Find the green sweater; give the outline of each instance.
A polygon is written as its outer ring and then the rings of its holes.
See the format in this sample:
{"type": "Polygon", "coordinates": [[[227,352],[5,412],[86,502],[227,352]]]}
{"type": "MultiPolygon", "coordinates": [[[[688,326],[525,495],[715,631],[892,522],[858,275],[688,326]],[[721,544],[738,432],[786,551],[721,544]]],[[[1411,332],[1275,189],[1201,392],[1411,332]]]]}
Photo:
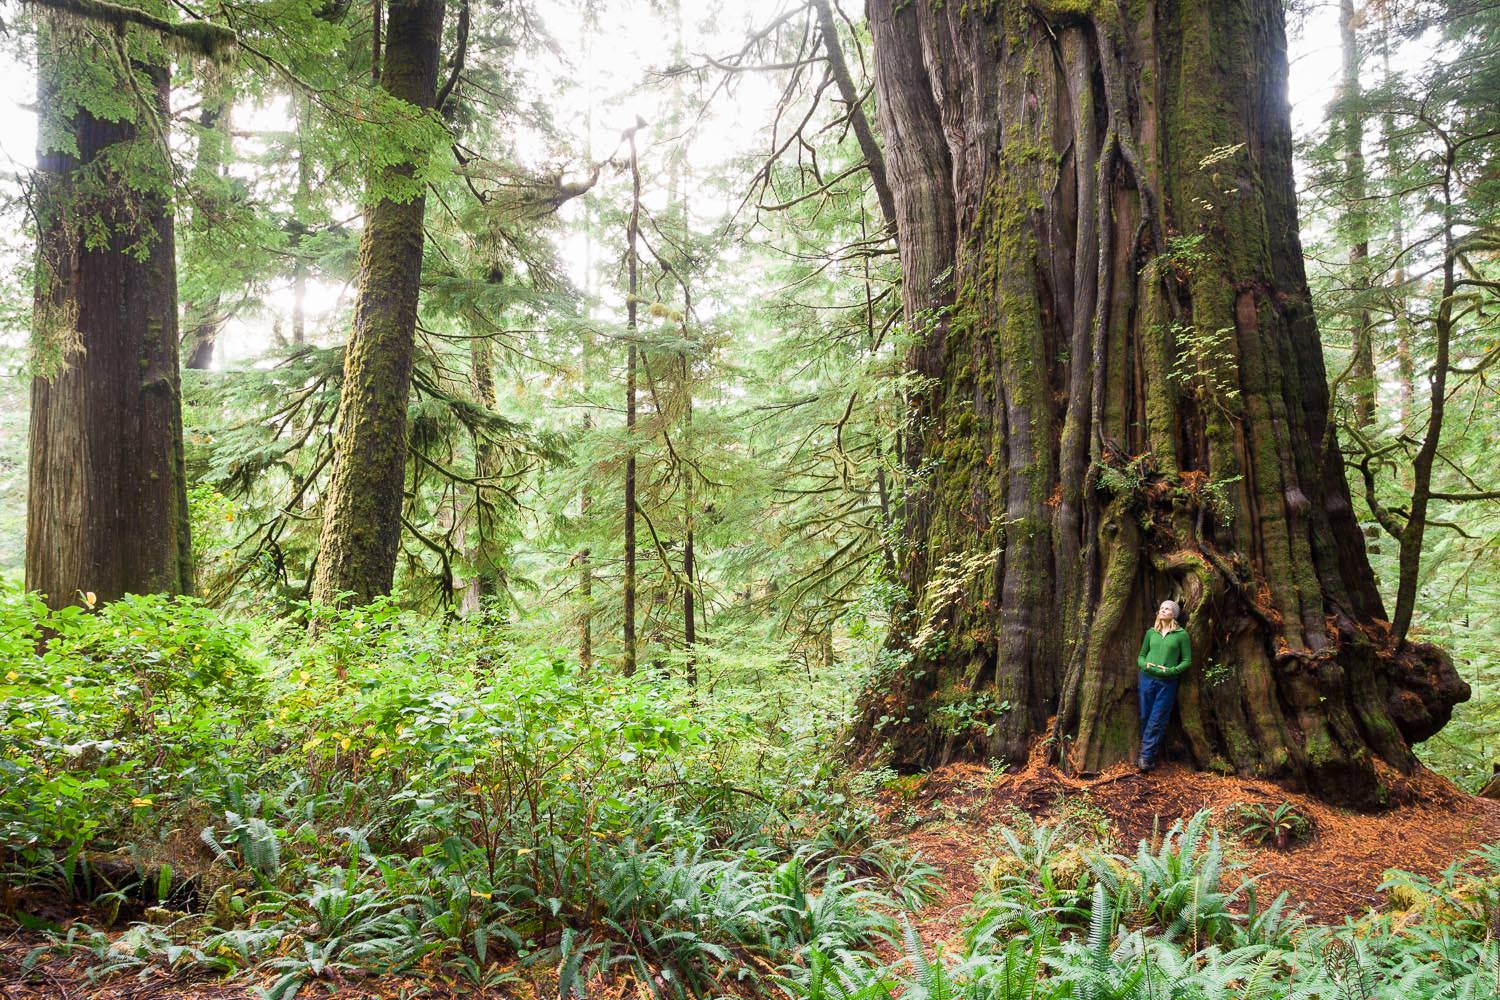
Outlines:
{"type": "Polygon", "coordinates": [[[1165,679],[1177,678],[1191,666],[1191,654],[1187,631],[1180,627],[1163,635],[1154,627],[1149,627],[1144,635],[1137,661],[1141,670],[1154,677],[1165,679]]]}

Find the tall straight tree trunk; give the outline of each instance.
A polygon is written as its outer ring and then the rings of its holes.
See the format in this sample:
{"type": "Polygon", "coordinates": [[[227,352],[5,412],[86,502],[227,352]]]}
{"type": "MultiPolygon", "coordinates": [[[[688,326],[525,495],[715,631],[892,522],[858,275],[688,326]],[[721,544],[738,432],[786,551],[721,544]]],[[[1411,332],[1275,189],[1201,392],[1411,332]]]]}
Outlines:
{"type": "Polygon", "coordinates": [[[639,257],[637,249],[641,185],[636,140],[638,125],[629,132],[632,199],[627,235],[627,302],[626,429],[627,453],[624,490],[624,577],[623,586],[624,644],[622,671],[627,675],[633,674],[637,666],[636,608],[636,514],[637,464],[636,460],[637,384],[638,345],[636,340],[638,303],[639,257]]]}
{"type": "MultiPolygon", "coordinates": [[[[489,545],[496,531],[493,499],[486,497],[487,486],[475,485],[473,499],[475,539],[467,554],[473,576],[464,585],[460,601],[460,612],[466,615],[481,610],[485,598],[492,597],[498,592],[496,572],[489,545]]],[[[488,410],[493,410],[497,403],[490,341],[485,336],[471,339],[471,388],[475,402],[488,410]]],[[[475,439],[475,479],[482,483],[497,474],[499,464],[494,445],[484,439],[475,439]]]]}
{"type": "Polygon", "coordinates": [[[293,219],[296,227],[293,268],[293,295],[291,323],[293,345],[304,345],[306,338],[305,310],[306,306],[307,266],[305,241],[307,230],[304,220],[311,189],[311,164],[304,133],[310,126],[310,100],[305,95],[298,100],[298,131],[297,186],[293,204],[293,219]]]}
{"type": "Polygon", "coordinates": [[[1171,595],[1185,605],[1196,666],[1180,692],[1182,742],[1198,766],[1278,777],[1335,799],[1366,805],[1380,800],[1376,757],[1407,771],[1417,765],[1408,743],[1432,735],[1469,691],[1438,648],[1395,641],[1374,587],[1329,418],[1324,364],[1302,263],[1293,186],[1283,16],[1279,0],[1115,4],[1003,0],[986,6],[870,0],[878,99],[897,214],[905,315],[918,336],[907,361],[916,378],[904,434],[901,579],[913,600],[892,634],[909,659],[867,694],[860,736],[887,746],[898,764],[917,768],[958,756],[1023,760],[1036,736],[1050,731],[1067,766],[1091,773],[1136,750],[1136,650],[1158,600],[1171,595]]]}
{"type": "MultiPolygon", "coordinates": [[[[698,641],[695,601],[698,586],[695,547],[696,495],[693,478],[697,473],[694,433],[693,378],[690,358],[684,351],[680,357],[682,383],[684,396],[683,430],[678,446],[689,460],[682,464],[684,499],[683,587],[683,617],[686,672],[689,683],[697,684],[697,664],[695,647],[698,641]]],[[[683,336],[686,340],[688,319],[692,314],[691,295],[685,282],[683,286],[684,300],[683,336]]]]}
{"type": "MultiPolygon", "coordinates": [[[[196,199],[190,226],[195,230],[206,230],[222,223],[224,198],[223,173],[227,165],[231,144],[230,122],[231,100],[222,75],[214,74],[207,79],[204,85],[199,123],[201,130],[193,171],[196,199]]],[[[223,320],[221,313],[221,296],[216,292],[198,300],[186,302],[183,310],[187,331],[184,343],[187,352],[184,367],[195,370],[206,370],[211,367],[214,351],[223,320]]]]}
{"type": "Polygon", "coordinates": [[[166,137],[170,72],[165,65],[132,65],[148,84],[142,90],[151,107],[136,108],[133,120],[113,121],[96,118],[81,104],[87,98],[66,89],[89,85],[74,63],[92,59],[109,66],[116,55],[100,51],[104,44],[132,45],[127,36],[104,29],[98,39],[76,25],[42,15],[38,47],[39,145],[33,204],[39,226],[33,332],[39,374],[32,379],[25,582],[54,608],[73,603],[82,591],[106,602],[128,593],[190,593],[192,577],[181,421],[174,228],[170,202],[166,137]],[[110,163],[130,164],[131,173],[117,172],[110,163]]]}
{"type": "Polygon", "coordinates": [[[1398,641],[1405,644],[1415,610],[1425,533],[1431,501],[1433,470],[1443,429],[1447,402],[1447,376],[1452,369],[1451,346],[1456,324],[1455,299],[1458,290],[1459,226],[1453,195],[1457,149],[1447,135],[1441,135],[1444,146],[1440,189],[1443,242],[1443,258],[1440,296],[1432,323],[1434,356],[1428,379],[1430,390],[1427,422],[1411,467],[1411,495],[1403,526],[1397,535],[1399,541],[1397,596],[1391,627],[1398,641]]]}
{"type": "Polygon", "coordinates": [[[1355,301],[1352,311],[1351,348],[1353,352],[1350,369],[1354,387],[1354,413],[1357,426],[1364,428],[1374,424],[1376,407],[1376,377],[1373,337],[1373,322],[1367,299],[1370,290],[1369,269],[1369,244],[1370,212],[1366,199],[1366,164],[1363,150],[1364,134],[1364,111],[1358,105],[1361,92],[1358,23],[1354,0],[1340,0],[1340,27],[1342,58],[1342,76],[1339,94],[1345,157],[1345,192],[1344,227],[1350,243],[1349,256],[1350,291],[1355,301]]]}
{"type": "MultiPolygon", "coordinates": [[[[586,672],[593,668],[593,569],[589,545],[582,545],[574,555],[579,575],[578,643],[580,668],[586,672]]],[[[590,42],[592,35],[586,24],[579,21],[580,47],[584,55],[585,71],[585,162],[593,164],[593,63],[590,42]]],[[[594,222],[591,196],[587,192],[583,197],[583,252],[584,295],[591,308],[594,300],[593,230],[594,222]]],[[[592,327],[586,324],[580,359],[580,379],[583,395],[587,400],[590,390],[595,341],[592,327]]],[[[579,494],[579,524],[584,533],[589,530],[589,517],[592,506],[591,484],[585,480],[579,494]]],[[[593,428],[592,412],[586,408],[582,417],[583,437],[587,440],[593,428]]]]}
{"type": "MultiPolygon", "coordinates": [[[[331,604],[346,598],[362,604],[391,590],[399,548],[406,458],[406,425],[421,274],[425,196],[421,191],[403,202],[381,197],[368,212],[359,257],[359,290],[352,334],[346,347],[333,467],[325,505],[312,597],[317,602],[331,604]]],[[[390,95],[422,110],[434,107],[444,9],[444,0],[389,0],[379,85],[390,95]]],[[[409,176],[414,166],[405,163],[388,169],[409,176]]]]}
{"type": "MultiPolygon", "coordinates": [[[[1391,254],[1394,261],[1390,279],[1392,309],[1396,338],[1396,349],[1398,428],[1403,434],[1410,421],[1415,373],[1412,352],[1412,325],[1409,313],[1409,293],[1407,285],[1404,205],[1400,195],[1393,193],[1401,186],[1394,178],[1401,160],[1394,114],[1388,111],[1382,117],[1382,139],[1387,167],[1391,174],[1387,178],[1394,202],[1392,217],[1391,254]]],[[[1390,57],[1392,27],[1390,4],[1381,4],[1380,42],[1385,82],[1393,80],[1390,57]]]]}

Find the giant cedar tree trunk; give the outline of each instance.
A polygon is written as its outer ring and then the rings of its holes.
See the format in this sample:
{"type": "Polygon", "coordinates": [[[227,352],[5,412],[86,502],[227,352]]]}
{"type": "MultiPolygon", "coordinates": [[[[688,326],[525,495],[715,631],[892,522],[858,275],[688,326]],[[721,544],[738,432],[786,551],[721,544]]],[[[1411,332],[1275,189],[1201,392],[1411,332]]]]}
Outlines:
{"type": "Polygon", "coordinates": [[[1178,596],[1187,611],[1196,665],[1180,691],[1182,736],[1198,766],[1279,777],[1338,799],[1370,804],[1379,797],[1374,757],[1406,770],[1416,765],[1408,744],[1433,734],[1468,691],[1441,650],[1393,640],[1366,560],[1328,414],[1325,371],[1303,269],[1293,189],[1284,32],[1279,0],[1112,3],[1069,0],[967,4],[870,0],[880,113],[897,207],[904,306],[913,334],[901,575],[913,602],[892,641],[908,658],[867,696],[861,738],[889,745],[898,763],[917,768],[957,756],[1023,760],[1034,737],[1051,729],[1069,767],[1089,772],[1132,755],[1137,741],[1135,650],[1160,598],[1178,596]]]}
{"type": "MultiPolygon", "coordinates": [[[[381,197],[368,212],[359,259],[359,289],[352,335],[346,345],[333,468],[325,508],[312,598],[321,603],[335,603],[347,595],[358,604],[390,592],[399,549],[406,457],[406,425],[422,264],[424,196],[420,193],[402,202],[381,197]]],[[[386,24],[380,86],[391,95],[424,110],[434,107],[444,8],[443,0],[390,0],[386,24]]],[[[410,163],[389,169],[410,174],[410,163]]]]}
{"type": "Polygon", "coordinates": [[[32,201],[39,230],[33,332],[39,366],[31,387],[28,500],[25,566],[26,587],[42,592],[51,607],[62,607],[88,591],[104,602],[129,593],[189,593],[192,582],[181,421],[173,215],[164,189],[169,177],[158,131],[167,120],[169,73],[165,65],[134,66],[154,107],[136,109],[137,121],[103,121],[73,102],[87,99],[64,88],[88,86],[68,60],[104,58],[84,30],[43,22],[38,49],[39,150],[32,201]]]}

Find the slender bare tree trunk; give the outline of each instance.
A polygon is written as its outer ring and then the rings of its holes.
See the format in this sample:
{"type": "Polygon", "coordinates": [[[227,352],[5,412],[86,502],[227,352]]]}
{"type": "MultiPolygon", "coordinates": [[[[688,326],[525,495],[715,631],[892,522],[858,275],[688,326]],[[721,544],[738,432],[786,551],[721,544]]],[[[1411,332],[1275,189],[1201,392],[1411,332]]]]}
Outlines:
{"type": "MultiPolygon", "coordinates": [[[[578,642],[580,667],[585,671],[592,669],[594,660],[593,641],[593,568],[590,548],[584,544],[574,554],[579,576],[578,642]]],[[[592,36],[581,22],[580,27],[580,44],[584,54],[586,78],[585,161],[593,164],[593,64],[590,40],[592,36]]],[[[583,197],[584,289],[586,303],[593,304],[595,288],[594,281],[593,238],[594,218],[590,196],[586,193],[583,197]]],[[[595,343],[592,325],[586,325],[580,359],[580,381],[585,398],[590,390],[595,343]]],[[[593,501],[591,484],[587,481],[581,486],[579,500],[580,526],[586,533],[593,501]]],[[[581,422],[586,439],[593,427],[592,412],[586,408],[581,422]]]]}
{"type": "Polygon", "coordinates": [[[297,187],[294,202],[294,220],[298,228],[293,265],[293,298],[291,324],[293,345],[300,345],[306,342],[305,317],[307,277],[306,249],[303,244],[306,234],[306,225],[303,217],[307,210],[307,203],[311,190],[311,163],[303,133],[309,127],[310,107],[309,99],[303,95],[298,101],[298,140],[297,187]]]}
{"type": "Polygon", "coordinates": [[[1344,227],[1350,241],[1349,258],[1350,290],[1355,302],[1352,311],[1351,347],[1353,356],[1350,373],[1353,379],[1355,422],[1363,429],[1374,425],[1376,410],[1376,371],[1373,339],[1374,327],[1367,299],[1370,291],[1369,268],[1369,228],[1370,210],[1367,203],[1366,164],[1363,150],[1364,132],[1364,111],[1357,104],[1361,94],[1358,22],[1354,0],[1340,0],[1340,27],[1342,58],[1342,76],[1339,97],[1344,106],[1340,112],[1345,158],[1345,192],[1344,227]]]}
{"type": "MultiPolygon", "coordinates": [[[[194,229],[205,229],[221,224],[223,215],[223,176],[231,151],[231,119],[232,101],[221,75],[213,74],[205,84],[199,121],[201,132],[193,172],[198,196],[190,224],[194,229]]],[[[221,296],[216,292],[199,301],[190,301],[184,304],[184,317],[188,329],[186,337],[187,356],[183,367],[195,370],[206,370],[211,367],[214,351],[224,318],[221,312],[221,296]]]]}
{"type": "MultiPolygon", "coordinates": [[[[1409,293],[1407,288],[1406,253],[1403,204],[1398,195],[1392,214],[1392,252],[1395,263],[1391,273],[1392,303],[1396,341],[1398,414],[1397,425],[1403,433],[1410,423],[1415,373],[1412,352],[1412,326],[1409,315],[1409,293]]],[[[1381,4],[1381,46],[1385,81],[1393,79],[1390,61],[1391,4],[1381,4]]],[[[1387,163],[1393,166],[1401,160],[1397,146],[1395,116],[1388,112],[1383,116],[1382,135],[1387,163]]]]}
{"type": "Polygon", "coordinates": [[[627,453],[624,490],[624,579],[623,584],[624,644],[622,671],[627,675],[634,674],[637,665],[636,612],[636,503],[637,473],[636,450],[638,344],[637,339],[637,317],[639,278],[638,238],[641,182],[636,144],[636,129],[632,128],[629,133],[632,200],[627,233],[627,306],[626,423],[627,453]]]}
{"type": "Polygon", "coordinates": [[[842,102],[846,106],[850,124],[860,148],[877,195],[886,229],[893,230],[896,224],[895,203],[886,171],[884,157],[871,129],[846,61],[840,40],[831,0],[812,0],[817,16],[822,40],[829,67],[842,102]]]}
{"type": "Polygon", "coordinates": [[[1428,377],[1430,389],[1427,425],[1412,466],[1411,498],[1404,525],[1398,537],[1399,545],[1397,598],[1391,625],[1399,642],[1406,643],[1415,608],[1423,546],[1431,497],[1433,469],[1442,432],[1447,400],[1446,379],[1450,369],[1452,338],[1455,324],[1454,307],[1457,288],[1458,237],[1452,188],[1454,176],[1456,150],[1447,136],[1438,136],[1447,145],[1444,153],[1440,188],[1444,244],[1441,295],[1433,322],[1434,358],[1428,377]]]}
{"type": "MultiPolygon", "coordinates": [[[[459,604],[460,613],[467,615],[480,611],[485,598],[492,597],[498,592],[496,570],[489,552],[489,545],[496,531],[493,502],[486,494],[487,486],[477,484],[473,489],[473,524],[476,537],[466,552],[472,575],[464,584],[459,604]]],[[[489,339],[475,336],[470,342],[471,390],[475,401],[487,409],[493,410],[497,401],[489,339]]],[[[475,441],[475,479],[481,483],[498,473],[498,465],[493,446],[482,438],[475,441]]]]}

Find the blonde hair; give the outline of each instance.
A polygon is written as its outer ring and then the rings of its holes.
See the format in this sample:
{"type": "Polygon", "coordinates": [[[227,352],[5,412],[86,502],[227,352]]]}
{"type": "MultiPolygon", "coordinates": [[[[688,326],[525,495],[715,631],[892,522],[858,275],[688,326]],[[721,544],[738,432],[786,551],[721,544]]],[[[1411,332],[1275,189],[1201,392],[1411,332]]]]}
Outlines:
{"type": "Polygon", "coordinates": [[[1163,630],[1159,627],[1160,618],[1159,614],[1152,627],[1157,629],[1162,635],[1182,628],[1179,620],[1181,617],[1181,607],[1179,603],[1174,600],[1166,599],[1160,603],[1171,605],[1173,615],[1170,628],[1163,630]]]}

